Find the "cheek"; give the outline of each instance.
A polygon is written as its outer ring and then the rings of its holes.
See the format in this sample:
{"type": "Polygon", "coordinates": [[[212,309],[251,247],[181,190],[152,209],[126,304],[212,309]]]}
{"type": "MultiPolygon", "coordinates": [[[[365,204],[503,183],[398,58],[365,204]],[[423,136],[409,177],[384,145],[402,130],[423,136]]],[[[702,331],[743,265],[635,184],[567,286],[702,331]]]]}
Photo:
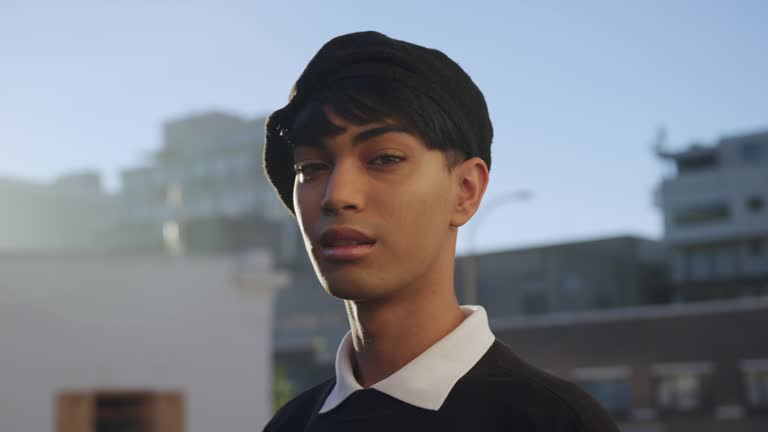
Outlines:
{"type": "Polygon", "coordinates": [[[306,233],[305,224],[310,224],[314,216],[315,211],[313,211],[315,205],[314,201],[314,197],[310,188],[306,185],[302,185],[296,181],[294,185],[293,194],[293,205],[297,220],[303,233],[306,233]]]}
{"type": "Polygon", "coordinates": [[[389,213],[389,225],[396,230],[394,233],[398,243],[406,252],[420,250],[437,248],[441,246],[449,226],[448,203],[450,191],[442,179],[431,179],[427,181],[423,180],[411,182],[407,187],[402,188],[399,193],[390,194],[387,206],[393,210],[389,213]]]}

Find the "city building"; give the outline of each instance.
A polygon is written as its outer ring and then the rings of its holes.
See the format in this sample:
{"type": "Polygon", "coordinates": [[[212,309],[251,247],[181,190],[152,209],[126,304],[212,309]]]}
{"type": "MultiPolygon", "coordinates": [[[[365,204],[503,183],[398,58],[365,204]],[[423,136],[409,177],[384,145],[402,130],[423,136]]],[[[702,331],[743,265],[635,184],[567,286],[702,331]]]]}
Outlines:
{"type": "Polygon", "coordinates": [[[125,218],[122,230],[132,233],[120,249],[129,251],[152,252],[166,250],[173,254],[203,254],[240,252],[258,247],[269,247],[277,252],[277,259],[293,260],[297,238],[297,229],[289,214],[283,207],[263,174],[262,153],[264,134],[264,118],[248,120],[227,113],[211,112],[187,116],[167,122],[163,128],[163,145],[145,164],[122,171],[122,194],[130,209],[125,218]]]}
{"type": "Polygon", "coordinates": [[[0,364],[0,431],[47,431],[66,432],[129,431],[195,432],[261,429],[271,417],[272,319],[274,292],[288,282],[286,274],[275,269],[267,253],[257,252],[241,257],[108,256],[101,254],[52,254],[0,253],[0,345],[3,349],[0,364]]]}
{"type": "Polygon", "coordinates": [[[722,138],[714,145],[693,144],[685,150],[677,152],[657,150],[660,157],[674,164],[674,174],[664,179],[657,191],[657,202],[664,216],[664,241],[670,252],[669,272],[671,293],[678,300],[751,296],[768,294],[768,131],[722,138]]]}
{"type": "Polygon", "coordinates": [[[118,196],[110,195],[103,191],[99,174],[89,171],[64,175],[49,184],[10,178],[0,178],[0,202],[2,206],[0,213],[0,251],[55,252],[89,251],[93,252],[109,250],[115,244],[120,233],[114,230],[125,209],[125,203],[118,196]]]}
{"type": "Polygon", "coordinates": [[[768,298],[758,299],[739,299],[657,305],[521,317],[513,316],[495,319],[490,323],[497,337],[509,345],[525,360],[555,375],[578,384],[599,401],[618,422],[622,431],[667,432],[705,431],[710,432],[755,432],[768,430],[768,343],[761,329],[768,328],[768,298]]]}
{"type": "Polygon", "coordinates": [[[665,302],[667,298],[664,288],[666,255],[662,245],[657,241],[630,236],[614,237],[517,249],[459,257],[455,269],[456,288],[459,299],[465,298],[467,286],[477,291],[474,295],[478,304],[484,304],[490,316],[528,315],[577,310],[589,310],[665,302]],[[468,280],[466,273],[468,259],[474,261],[475,270],[475,280],[468,280]]]}

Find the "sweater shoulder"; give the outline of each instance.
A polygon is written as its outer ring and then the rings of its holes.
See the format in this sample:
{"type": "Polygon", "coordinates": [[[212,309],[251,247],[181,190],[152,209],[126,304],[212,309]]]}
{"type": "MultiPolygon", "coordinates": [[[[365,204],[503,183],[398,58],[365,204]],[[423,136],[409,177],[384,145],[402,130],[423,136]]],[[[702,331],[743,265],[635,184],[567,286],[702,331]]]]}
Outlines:
{"type": "Polygon", "coordinates": [[[537,425],[549,430],[557,430],[587,432],[618,432],[618,428],[608,413],[588,394],[575,384],[553,375],[528,363],[516,355],[509,346],[497,340],[473,369],[465,376],[467,388],[483,389],[493,389],[490,393],[497,403],[506,408],[504,412],[528,418],[533,422],[545,421],[554,423],[544,425],[537,425]]]}

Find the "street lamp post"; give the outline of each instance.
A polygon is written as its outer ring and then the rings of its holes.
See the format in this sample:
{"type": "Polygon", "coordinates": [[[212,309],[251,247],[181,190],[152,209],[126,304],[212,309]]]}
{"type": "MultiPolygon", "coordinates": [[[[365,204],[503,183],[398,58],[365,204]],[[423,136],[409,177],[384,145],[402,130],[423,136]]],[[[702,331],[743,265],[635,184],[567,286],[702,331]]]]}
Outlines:
{"type": "Polygon", "coordinates": [[[477,303],[477,290],[478,292],[475,250],[475,240],[483,218],[502,205],[511,202],[526,201],[532,198],[533,194],[527,190],[517,190],[500,195],[491,199],[485,207],[482,213],[479,212],[475,214],[475,222],[469,227],[468,236],[468,246],[469,253],[466,258],[464,264],[464,296],[463,303],[467,305],[472,305],[477,303]]]}

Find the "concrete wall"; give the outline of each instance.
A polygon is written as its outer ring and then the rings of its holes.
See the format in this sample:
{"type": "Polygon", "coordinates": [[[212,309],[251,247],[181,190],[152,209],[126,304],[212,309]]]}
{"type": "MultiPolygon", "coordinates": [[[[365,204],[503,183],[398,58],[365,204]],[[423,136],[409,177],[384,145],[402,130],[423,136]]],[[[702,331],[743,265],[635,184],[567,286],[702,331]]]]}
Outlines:
{"type": "Polygon", "coordinates": [[[273,287],[286,282],[283,276],[270,273],[269,256],[256,255],[246,262],[227,258],[199,258],[0,255],[0,431],[52,431],[55,417],[54,397],[61,390],[181,390],[185,399],[187,432],[260,430],[271,415],[271,334],[273,287]]]}

